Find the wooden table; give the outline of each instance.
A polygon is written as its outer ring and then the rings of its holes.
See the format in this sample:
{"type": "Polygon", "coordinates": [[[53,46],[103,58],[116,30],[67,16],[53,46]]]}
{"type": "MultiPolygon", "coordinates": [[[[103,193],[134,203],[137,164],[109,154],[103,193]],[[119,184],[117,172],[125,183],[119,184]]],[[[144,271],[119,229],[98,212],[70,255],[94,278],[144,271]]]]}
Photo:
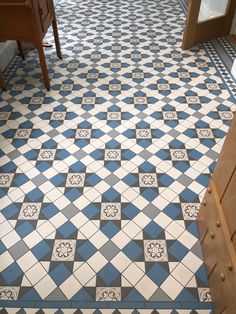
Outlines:
{"type": "MultiPolygon", "coordinates": [[[[50,25],[52,25],[56,47],[57,56],[61,59],[62,58],[59,40],[56,17],[53,0],[0,0],[0,41],[11,40],[16,40],[17,42],[20,54],[24,57],[24,53],[20,42],[32,43],[38,51],[41,68],[44,82],[46,89],[50,91],[50,84],[43,46],[43,39],[50,25]]],[[[4,89],[4,82],[2,74],[0,72],[0,87],[4,89]]]]}

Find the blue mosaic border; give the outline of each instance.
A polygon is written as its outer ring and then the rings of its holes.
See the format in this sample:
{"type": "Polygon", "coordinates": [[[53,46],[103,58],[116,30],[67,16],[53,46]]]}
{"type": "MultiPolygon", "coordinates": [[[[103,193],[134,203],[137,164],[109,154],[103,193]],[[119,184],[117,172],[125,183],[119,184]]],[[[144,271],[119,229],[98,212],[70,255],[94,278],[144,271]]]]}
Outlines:
{"type": "Polygon", "coordinates": [[[195,309],[193,310],[200,309],[212,309],[212,303],[195,302],[191,302],[187,303],[187,302],[181,303],[183,302],[77,302],[61,301],[63,302],[55,301],[43,301],[37,302],[21,301],[17,302],[11,301],[5,301],[0,303],[0,307],[8,307],[12,308],[16,307],[29,308],[37,308],[41,307],[52,308],[78,308],[97,309],[95,308],[104,309],[132,309],[136,308],[143,309],[153,309],[157,308],[162,309],[195,309]]]}

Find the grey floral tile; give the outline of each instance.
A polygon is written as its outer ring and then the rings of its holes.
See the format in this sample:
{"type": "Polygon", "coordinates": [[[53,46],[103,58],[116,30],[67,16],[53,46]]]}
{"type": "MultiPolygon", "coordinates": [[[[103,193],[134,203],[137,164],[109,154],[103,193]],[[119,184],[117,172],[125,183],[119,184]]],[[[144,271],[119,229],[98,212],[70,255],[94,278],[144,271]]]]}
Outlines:
{"type": "Polygon", "coordinates": [[[106,220],[120,220],[121,218],[121,204],[119,203],[102,203],[101,208],[101,219],[106,220]]]}
{"type": "Polygon", "coordinates": [[[52,260],[55,261],[72,261],[74,260],[75,248],[76,244],[75,240],[71,240],[66,239],[62,240],[55,240],[54,247],[53,246],[52,260]]]}
{"type": "Polygon", "coordinates": [[[168,260],[167,249],[165,240],[144,240],[144,248],[145,260],[151,262],[166,261],[168,260]]]}
{"type": "Polygon", "coordinates": [[[121,299],[121,292],[120,288],[111,287],[111,288],[106,287],[104,288],[97,288],[96,291],[96,300],[99,301],[110,301],[114,302],[115,301],[120,301],[121,299]]]}
{"type": "Polygon", "coordinates": [[[30,220],[37,220],[39,216],[42,203],[23,203],[21,209],[18,220],[19,219],[30,220]]]}

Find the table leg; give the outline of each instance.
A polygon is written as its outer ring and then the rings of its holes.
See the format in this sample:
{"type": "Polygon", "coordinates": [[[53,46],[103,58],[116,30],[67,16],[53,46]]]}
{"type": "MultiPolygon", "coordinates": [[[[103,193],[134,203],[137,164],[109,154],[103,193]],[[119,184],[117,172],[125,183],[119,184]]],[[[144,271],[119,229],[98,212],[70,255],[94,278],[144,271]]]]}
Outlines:
{"type": "Polygon", "coordinates": [[[43,46],[43,44],[42,41],[40,45],[37,45],[37,48],[39,56],[40,63],[43,76],[45,86],[47,90],[50,90],[50,84],[48,72],[46,63],[44,51],[43,46]]]}
{"type": "Polygon", "coordinates": [[[24,50],[23,50],[21,42],[18,40],[17,39],[17,44],[20,56],[24,59],[25,59],[25,57],[24,50]]]}
{"type": "Polygon", "coordinates": [[[0,69],[0,88],[4,90],[5,90],[5,85],[3,75],[0,69]]]}
{"type": "Polygon", "coordinates": [[[53,30],[55,43],[56,47],[56,50],[58,58],[62,59],[62,55],[60,45],[58,31],[57,24],[55,16],[54,19],[52,23],[53,30]]]}

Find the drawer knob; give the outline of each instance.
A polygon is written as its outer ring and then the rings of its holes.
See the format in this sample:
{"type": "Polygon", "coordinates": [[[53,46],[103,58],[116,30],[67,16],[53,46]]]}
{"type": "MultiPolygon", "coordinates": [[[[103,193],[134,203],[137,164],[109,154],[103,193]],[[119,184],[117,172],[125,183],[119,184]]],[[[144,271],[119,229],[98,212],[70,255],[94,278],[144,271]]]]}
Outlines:
{"type": "Polygon", "coordinates": [[[225,275],[222,273],[220,273],[220,279],[223,281],[225,281],[225,275]]]}
{"type": "Polygon", "coordinates": [[[210,236],[213,240],[215,237],[215,236],[214,232],[211,232],[210,236]]]}
{"type": "Polygon", "coordinates": [[[203,205],[206,206],[206,200],[204,198],[203,203],[203,205]]]}
{"type": "Polygon", "coordinates": [[[210,189],[212,188],[208,187],[207,190],[209,194],[210,194],[212,190],[210,189]]]}
{"type": "Polygon", "coordinates": [[[219,229],[221,226],[221,222],[217,221],[216,224],[216,225],[219,229]]]}
{"type": "Polygon", "coordinates": [[[229,271],[233,271],[233,267],[231,263],[228,264],[228,269],[229,271]]]}

